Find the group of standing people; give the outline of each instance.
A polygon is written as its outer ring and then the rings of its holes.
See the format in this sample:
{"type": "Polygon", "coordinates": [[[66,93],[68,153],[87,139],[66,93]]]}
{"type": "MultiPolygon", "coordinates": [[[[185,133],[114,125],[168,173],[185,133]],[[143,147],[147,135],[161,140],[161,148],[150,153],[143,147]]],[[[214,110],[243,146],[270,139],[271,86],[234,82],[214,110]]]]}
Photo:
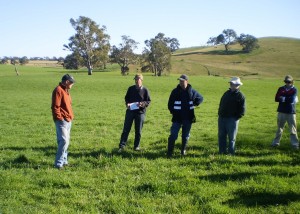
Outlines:
{"type": "MultiPolygon", "coordinates": [[[[171,92],[168,102],[168,109],[172,115],[172,123],[168,140],[167,157],[172,157],[176,140],[177,140],[180,129],[182,129],[181,142],[181,155],[186,155],[188,142],[192,125],[196,120],[194,109],[203,102],[204,97],[189,84],[189,79],[187,75],[183,74],[178,78],[179,84],[171,92]]],[[[218,134],[219,154],[235,155],[235,143],[238,130],[239,120],[244,116],[246,107],[245,96],[239,89],[243,84],[239,77],[234,77],[229,81],[230,87],[221,98],[218,111],[218,134]]],[[[61,169],[68,165],[68,148],[70,141],[70,134],[72,121],[74,117],[71,98],[69,91],[75,82],[74,78],[70,74],[65,74],[62,78],[62,80],[52,93],[52,104],[51,108],[54,122],[56,127],[56,131],[58,147],[54,167],[61,169]]],[[[125,102],[126,110],[124,124],[119,144],[119,153],[125,149],[133,121],[135,129],[134,148],[135,152],[140,150],[140,141],[147,108],[151,102],[149,90],[143,86],[143,74],[138,74],[134,76],[135,84],[128,88],[125,97],[125,102]]],[[[279,102],[277,123],[278,127],[275,138],[271,145],[275,147],[279,145],[284,126],[287,122],[290,130],[291,142],[293,149],[299,149],[296,122],[296,113],[295,104],[298,102],[297,91],[293,84],[293,78],[289,75],[284,78],[285,85],[279,88],[275,97],[275,101],[279,102]]]]}

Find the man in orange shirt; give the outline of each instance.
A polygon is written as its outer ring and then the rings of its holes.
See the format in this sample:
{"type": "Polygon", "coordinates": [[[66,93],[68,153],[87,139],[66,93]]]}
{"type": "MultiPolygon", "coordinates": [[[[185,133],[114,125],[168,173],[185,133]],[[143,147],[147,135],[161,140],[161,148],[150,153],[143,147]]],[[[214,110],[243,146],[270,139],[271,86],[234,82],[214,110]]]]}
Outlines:
{"type": "Polygon", "coordinates": [[[74,116],[72,108],[72,102],[71,97],[69,91],[72,87],[75,82],[74,78],[68,74],[65,74],[62,78],[62,80],[57,87],[53,90],[52,97],[52,104],[51,108],[54,122],[55,122],[58,147],[56,156],[55,161],[55,167],[62,170],[64,166],[68,165],[68,148],[70,141],[70,134],[72,122],[74,116]]]}

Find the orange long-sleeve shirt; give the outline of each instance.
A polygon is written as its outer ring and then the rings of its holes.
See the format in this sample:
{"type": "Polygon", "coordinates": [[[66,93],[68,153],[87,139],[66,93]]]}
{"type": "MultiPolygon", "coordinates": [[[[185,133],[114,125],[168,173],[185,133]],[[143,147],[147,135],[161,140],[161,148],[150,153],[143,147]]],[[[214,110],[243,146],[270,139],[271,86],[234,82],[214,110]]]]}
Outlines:
{"type": "Polygon", "coordinates": [[[70,94],[66,88],[65,86],[60,83],[53,91],[52,96],[52,104],[51,106],[53,118],[55,120],[62,120],[64,119],[69,122],[73,120],[74,116],[72,108],[72,102],[70,94]]]}

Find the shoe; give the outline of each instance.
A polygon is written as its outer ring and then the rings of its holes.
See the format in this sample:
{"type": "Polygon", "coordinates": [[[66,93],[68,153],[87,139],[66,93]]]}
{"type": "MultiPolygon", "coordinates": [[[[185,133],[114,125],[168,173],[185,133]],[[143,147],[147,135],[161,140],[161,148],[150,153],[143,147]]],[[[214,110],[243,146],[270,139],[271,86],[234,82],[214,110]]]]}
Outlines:
{"type": "Polygon", "coordinates": [[[278,145],[280,144],[271,144],[271,147],[275,148],[280,146],[278,145]]]}
{"type": "Polygon", "coordinates": [[[181,155],[184,156],[186,155],[186,150],[182,150],[184,151],[181,151],[181,155]]]}
{"type": "Polygon", "coordinates": [[[120,147],[118,151],[118,153],[122,153],[120,152],[124,151],[125,148],[124,147],[120,147]]]}
{"type": "Polygon", "coordinates": [[[167,158],[170,159],[172,158],[173,154],[171,152],[167,152],[167,158]]]}
{"type": "Polygon", "coordinates": [[[134,150],[136,151],[140,151],[141,150],[140,147],[135,147],[134,150]]]}
{"type": "Polygon", "coordinates": [[[60,170],[64,170],[64,167],[62,166],[55,166],[56,169],[60,170]]]}

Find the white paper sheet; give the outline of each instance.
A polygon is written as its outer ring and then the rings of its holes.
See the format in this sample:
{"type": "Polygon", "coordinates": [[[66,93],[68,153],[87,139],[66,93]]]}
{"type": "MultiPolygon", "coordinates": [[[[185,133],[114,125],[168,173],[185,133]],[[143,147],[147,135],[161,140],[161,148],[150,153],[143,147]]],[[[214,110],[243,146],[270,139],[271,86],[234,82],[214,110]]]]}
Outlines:
{"type": "Polygon", "coordinates": [[[137,102],[133,103],[131,103],[130,106],[130,110],[134,110],[139,109],[139,103],[137,102]]]}

